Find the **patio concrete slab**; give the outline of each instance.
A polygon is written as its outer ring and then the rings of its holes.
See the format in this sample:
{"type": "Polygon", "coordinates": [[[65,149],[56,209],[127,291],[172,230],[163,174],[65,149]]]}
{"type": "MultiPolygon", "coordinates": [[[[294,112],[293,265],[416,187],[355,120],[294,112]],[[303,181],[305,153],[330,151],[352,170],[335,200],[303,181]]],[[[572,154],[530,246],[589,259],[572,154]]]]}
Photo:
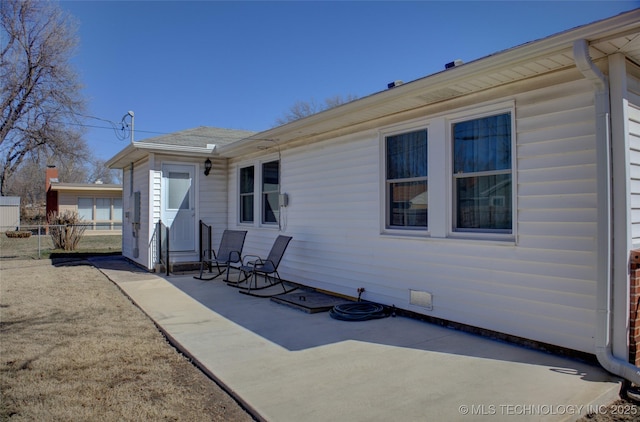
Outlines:
{"type": "Polygon", "coordinates": [[[309,313],[265,299],[243,295],[221,281],[203,281],[194,279],[191,274],[163,276],[140,271],[121,257],[92,259],[92,263],[119,286],[135,303],[149,315],[176,345],[250,410],[257,419],[276,422],[298,421],[415,421],[436,420],[459,421],[497,420],[512,421],[573,421],[618,398],[620,380],[598,366],[402,317],[356,322],[334,320],[326,313],[309,313]]]}

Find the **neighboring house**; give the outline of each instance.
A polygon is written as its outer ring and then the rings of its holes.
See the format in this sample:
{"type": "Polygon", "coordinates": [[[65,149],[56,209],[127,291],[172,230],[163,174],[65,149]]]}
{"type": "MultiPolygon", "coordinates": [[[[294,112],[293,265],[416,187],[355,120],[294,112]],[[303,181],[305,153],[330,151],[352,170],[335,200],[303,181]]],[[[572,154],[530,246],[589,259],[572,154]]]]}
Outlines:
{"type": "Polygon", "coordinates": [[[54,167],[49,167],[46,172],[46,186],[47,197],[46,212],[48,217],[51,213],[62,213],[66,211],[74,211],[78,213],[79,217],[87,226],[86,234],[122,234],[122,185],[96,183],[92,184],[76,183],[61,183],[58,179],[58,170],[54,167]]]}
{"type": "Polygon", "coordinates": [[[204,127],[131,144],[108,162],[109,167],[124,169],[124,256],[150,269],[154,268],[153,229],[159,219],[176,231],[174,262],[198,260],[198,220],[213,226],[216,247],[223,229],[247,229],[245,254],[265,254],[279,231],[294,237],[279,271],[283,278],[312,287],[355,297],[359,288],[366,289],[362,298],[443,320],[595,355],[606,369],[640,384],[639,369],[629,363],[630,290],[629,263],[632,249],[640,247],[640,9],[532,42],[413,81],[278,127],[253,134],[204,127]],[[206,177],[202,166],[208,158],[214,166],[206,177]],[[139,221],[133,221],[135,204],[139,196],[139,221]]]}

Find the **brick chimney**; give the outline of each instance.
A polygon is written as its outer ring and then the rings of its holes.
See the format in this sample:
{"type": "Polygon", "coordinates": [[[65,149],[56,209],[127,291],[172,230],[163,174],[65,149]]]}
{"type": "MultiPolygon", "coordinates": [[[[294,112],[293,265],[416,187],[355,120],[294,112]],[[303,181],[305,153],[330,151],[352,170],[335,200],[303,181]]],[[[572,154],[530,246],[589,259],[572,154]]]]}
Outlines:
{"type": "Polygon", "coordinates": [[[54,166],[48,166],[46,170],[45,181],[46,203],[46,218],[48,219],[50,212],[58,212],[58,191],[51,191],[51,182],[58,182],[58,169],[54,166]]]}

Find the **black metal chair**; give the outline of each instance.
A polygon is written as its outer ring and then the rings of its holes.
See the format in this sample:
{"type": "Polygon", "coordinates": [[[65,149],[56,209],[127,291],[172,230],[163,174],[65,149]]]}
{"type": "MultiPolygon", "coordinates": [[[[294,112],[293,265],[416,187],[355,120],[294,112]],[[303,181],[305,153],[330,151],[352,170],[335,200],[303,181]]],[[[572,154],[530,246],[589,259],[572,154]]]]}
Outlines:
{"type": "MultiPolygon", "coordinates": [[[[248,255],[244,257],[242,265],[239,268],[240,272],[238,282],[230,285],[244,288],[241,293],[257,296],[256,294],[252,294],[252,290],[259,290],[278,285],[281,285],[285,294],[296,289],[295,288],[287,290],[277,270],[284,254],[292,238],[289,236],[279,235],[275,240],[273,245],[266,259],[263,259],[255,255],[248,255]],[[264,277],[264,283],[258,287],[258,276],[264,277]],[[240,281],[240,274],[244,274],[244,279],[240,281]]],[[[268,297],[273,295],[268,295],[260,297],[268,297]]]]}
{"type": "Polygon", "coordinates": [[[212,280],[226,272],[226,276],[224,281],[229,281],[229,271],[232,264],[242,263],[242,251],[247,231],[233,230],[224,230],[217,254],[214,249],[209,249],[202,251],[202,255],[200,263],[200,271],[199,276],[194,276],[194,278],[202,280],[212,280]],[[210,277],[202,277],[206,266],[211,274],[214,266],[218,273],[210,277]]]}

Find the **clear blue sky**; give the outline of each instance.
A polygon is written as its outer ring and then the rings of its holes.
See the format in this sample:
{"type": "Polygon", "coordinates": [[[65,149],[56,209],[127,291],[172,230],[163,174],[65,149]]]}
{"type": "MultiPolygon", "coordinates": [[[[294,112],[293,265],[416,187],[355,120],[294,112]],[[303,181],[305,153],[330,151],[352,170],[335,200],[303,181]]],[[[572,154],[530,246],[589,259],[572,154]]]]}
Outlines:
{"type": "MultiPolygon", "coordinates": [[[[61,1],[60,6],[78,19],[80,47],[72,63],[79,74],[88,103],[88,115],[118,122],[130,110],[135,112],[135,140],[202,126],[211,126],[259,131],[269,129],[297,101],[323,100],[334,95],[363,97],[386,89],[387,83],[396,80],[411,81],[443,70],[445,63],[458,59],[468,62],[515,46],[640,7],[640,1],[611,1],[316,1],[232,1],[61,1]]],[[[100,120],[86,119],[87,130],[86,140],[98,158],[108,159],[125,147],[128,141],[120,141],[100,120]]]]}

